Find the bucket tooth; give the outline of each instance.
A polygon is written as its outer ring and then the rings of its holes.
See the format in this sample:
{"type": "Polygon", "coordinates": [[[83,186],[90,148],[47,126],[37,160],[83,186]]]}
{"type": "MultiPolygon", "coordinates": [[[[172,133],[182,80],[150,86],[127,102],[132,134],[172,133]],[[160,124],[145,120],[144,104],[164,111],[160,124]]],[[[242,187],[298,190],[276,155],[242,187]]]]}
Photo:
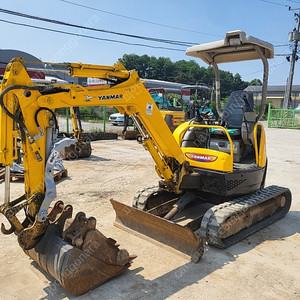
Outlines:
{"type": "Polygon", "coordinates": [[[93,230],[88,232],[86,236],[85,242],[83,246],[83,251],[88,250],[89,246],[93,244],[97,247],[96,242],[100,248],[101,246],[101,252],[95,252],[94,255],[97,259],[102,260],[108,264],[111,264],[121,266],[125,266],[129,262],[130,258],[129,253],[124,249],[119,249],[116,245],[114,240],[105,237],[102,233],[97,230],[93,230]]]}

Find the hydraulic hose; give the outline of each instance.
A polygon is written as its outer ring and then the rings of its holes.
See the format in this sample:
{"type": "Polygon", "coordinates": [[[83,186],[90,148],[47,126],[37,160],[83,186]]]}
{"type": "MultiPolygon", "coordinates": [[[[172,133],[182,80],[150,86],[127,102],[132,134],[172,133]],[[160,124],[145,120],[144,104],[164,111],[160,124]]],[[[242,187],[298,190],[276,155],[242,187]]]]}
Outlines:
{"type": "Polygon", "coordinates": [[[40,107],[35,113],[34,120],[35,118],[35,122],[37,126],[41,133],[42,134],[43,134],[41,129],[37,118],[40,111],[45,110],[51,113],[55,122],[55,129],[58,130],[58,124],[56,116],[54,112],[50,109],[46,107],[40,107]]]}
{"type": "Polygon", "coordinates": [[[10,86],[4,89],[0,95],[0,104],[4,112],[11,118],[21,126],[28,138],[31,143],[33,142],[33,140],[28,131],[26,126],[23,122],[22,120],[21,120],[13,114],[5,107],[4,102],[4,96],[10,91],[19,89],[26,90],[38,90],[38,87],[33,86],[17,85],[12,85],[14,86],[10,86]]]}
{"type": "MultiPolygon", "coordinates": [[[[3,91],[0,95],[0,104],[4,112],[11,118],[16,122],[18,123],[25,133],[31,143],[35,140],[31,137],[26,126],[21,119],[20,119],[13,114],[8,110],[4,104],[4,96],[10,91],[18,89],[27,90],[39,90],[39,88],[34,86],[15,85],[6,88],[3,91]]],[[[58,129],[58,123],[54,112],[50,109],[46,107],[41,107],[36,111],[35,116],[35,122],[41,133],[42,135],[42,132],[39,124],[37,118],[38,114],[41,110],[45,110],[49,111],[52,115],[54,119],[55,123],[55,127],[57,131],[58,129]]]]}

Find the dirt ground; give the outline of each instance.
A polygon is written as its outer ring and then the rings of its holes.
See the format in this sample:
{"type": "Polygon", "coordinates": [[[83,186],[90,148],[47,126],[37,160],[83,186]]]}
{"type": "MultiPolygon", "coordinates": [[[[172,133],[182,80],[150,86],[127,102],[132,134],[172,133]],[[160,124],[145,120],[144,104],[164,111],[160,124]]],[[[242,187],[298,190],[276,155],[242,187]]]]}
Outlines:
{"type": "MultiPolygon", "coordinates": [[[[138,255],[129,270],[78,299],[287,299],[300,299],[300,171],[300,130],[266,129],[269,163],[267,185],[276,184],[289,187],[293,195],[293,203],[290,211],[285,218],[226,250],[219,250],[209,246],[199,264],[195,264],[173,252],[123,231],[113,226],[115,215],[109,200],[113,198],[129,205],[138,189],[157,183],[157,177],[151,157],[136,141],[101,141],[93,143],[93,154],[89,159],[65,162],[70,176],[57,184],[58,199],[73,205],[75,212],[82,210],[89,216],[97,217],[97,228],[106,235],[115,239],[132,254],[138,255]]],[[[14,235],[6,236],[0,234],[0,250],[2,261],[0,267],[0,299],[75,299],[53,280],[39,269],[21,250],[14,235]]],[[[12,198],[22,195],[23,183],[17,182],[12,184],[12,198]]],[[[0,193],[2,200],[4,193],[4,183],[0,183],[0,193]]],[[[0,222],[5,221],[1,215],[0,222]]]]}

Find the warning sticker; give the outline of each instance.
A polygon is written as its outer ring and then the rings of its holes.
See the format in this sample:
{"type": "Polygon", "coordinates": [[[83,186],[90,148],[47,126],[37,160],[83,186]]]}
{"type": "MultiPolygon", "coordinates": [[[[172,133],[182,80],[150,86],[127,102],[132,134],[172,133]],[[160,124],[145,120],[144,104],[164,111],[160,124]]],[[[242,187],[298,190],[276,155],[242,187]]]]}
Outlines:
{"type": "Polygon", "coordinates": [[[146,106],[146,114],[151,115],[152,115],[153,111],[153,104],[151,103],[147,103],[146,106]]]}

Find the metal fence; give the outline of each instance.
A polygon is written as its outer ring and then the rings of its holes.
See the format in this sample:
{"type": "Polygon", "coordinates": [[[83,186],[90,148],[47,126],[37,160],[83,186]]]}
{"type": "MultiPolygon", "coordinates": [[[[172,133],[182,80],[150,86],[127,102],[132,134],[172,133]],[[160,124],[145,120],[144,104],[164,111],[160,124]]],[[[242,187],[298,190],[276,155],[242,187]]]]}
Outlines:
{"type": "Polygon", "coordinates": [[[268,112],[268,127],[277,128],[289,128],[300,129],[300,110],[294,109],[287,109],[271,108],[271,103],[269,103],[268,112]]]}
{"type": "MultiPolygon", "coordinates": [[[[84,108],[86,107],[80,108],[80,113],[82,129],[86,132],[106,132],[108,124],[108,118],[110,114],[114,112],[113,110],[105,106],[102,107],[92,107],[87,110],[84,108]]],[[[60,130],[64,132],[69,132],[68,133],[73,131],[72,122],[70,115],[69,108],[65,109],[58,110],[58,119],[60,130]]]]}
{"type": "MultiPolygon", "coordinates": [[[[106,132],[108,124],[108,120],[102,120],[100,121],[95,121],[91,122],[87,121],[81,121],[82,125],[82,129],[86,132],[106,132]]],[[[59,116],[58,121],[59,123],[59,127],[60,131],[65,132],[73,132],[72,121],[69,116],[59,116]]]]}

